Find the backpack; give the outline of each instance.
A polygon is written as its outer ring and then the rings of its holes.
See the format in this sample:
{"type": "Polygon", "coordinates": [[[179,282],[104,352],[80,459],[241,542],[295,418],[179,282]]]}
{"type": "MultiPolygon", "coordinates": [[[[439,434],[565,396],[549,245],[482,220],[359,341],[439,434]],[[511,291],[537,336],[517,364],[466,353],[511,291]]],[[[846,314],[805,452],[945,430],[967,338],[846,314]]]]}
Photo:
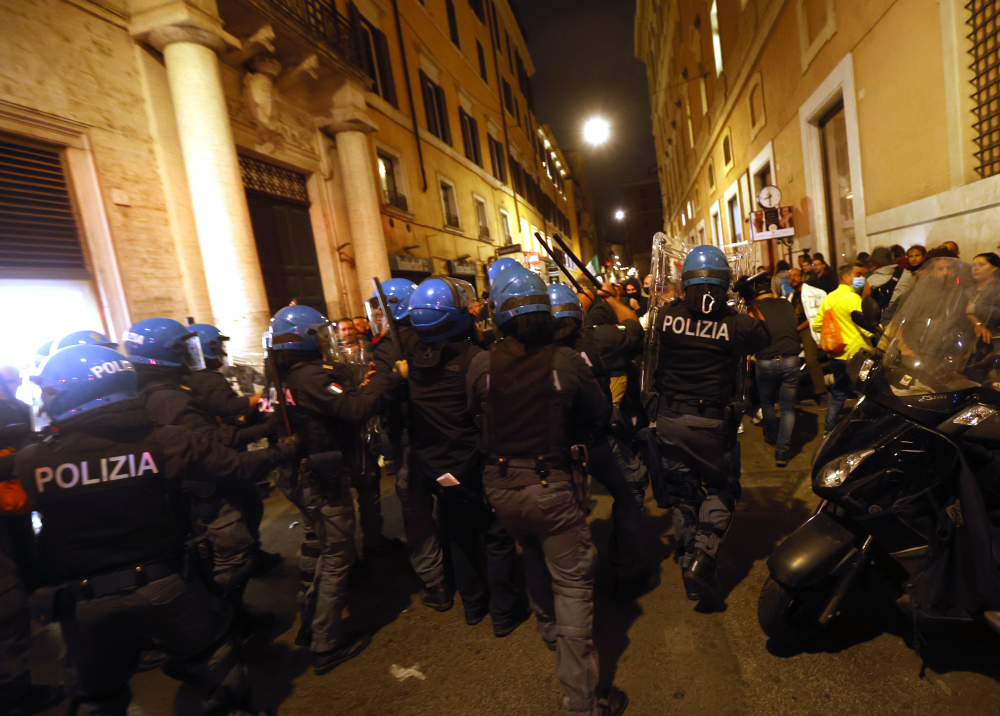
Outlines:
{"type": "Polygon", "coordinates": [[[879,304],[880,308],[885,309],[889,304],[897,284],[906,268],[897,267],[894,271],[892,277],[882,285],[871,290],[871,297],[879,304]]]}
{"type": "Polygon", "coordinates": [[[819,347],[831,357],[836,357],[842,355],[846,348],[834,310],[832,308],[826,310],[823,316],[821,335],[819,347]]]}

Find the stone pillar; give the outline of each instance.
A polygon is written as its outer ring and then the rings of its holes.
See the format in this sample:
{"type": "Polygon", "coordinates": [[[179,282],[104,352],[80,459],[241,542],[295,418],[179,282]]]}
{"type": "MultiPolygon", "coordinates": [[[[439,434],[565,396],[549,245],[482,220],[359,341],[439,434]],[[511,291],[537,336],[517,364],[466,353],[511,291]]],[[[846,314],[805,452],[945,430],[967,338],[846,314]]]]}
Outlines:
{"type": "Polygon", "coordinates": [[[364,300],[372,294],[371,279],[376,276],[383,281],[391,277],[380,211],[380,191],[376,182],[372,156],[367,134],[377,131],[378,127],[367,113],[363,89],[349,81],[336,95],[330,117],[319,122],[320,128],[335,139],[342,177],[356,265],[356,272],[361,296],[364,300]]]}
{"type": "Polygon", "coordinates": [[[259,355],[261,336],[268,324],[270,314],[222,84],[217,54],[232,46],[234,39],[219,33],[185,25],[171,25],[150,30],[146,36],[147,41],[163,53],[175,112],[180,142],[213,314],[220,330],[231,338],[231,351],[237,356],[259,355]]]}

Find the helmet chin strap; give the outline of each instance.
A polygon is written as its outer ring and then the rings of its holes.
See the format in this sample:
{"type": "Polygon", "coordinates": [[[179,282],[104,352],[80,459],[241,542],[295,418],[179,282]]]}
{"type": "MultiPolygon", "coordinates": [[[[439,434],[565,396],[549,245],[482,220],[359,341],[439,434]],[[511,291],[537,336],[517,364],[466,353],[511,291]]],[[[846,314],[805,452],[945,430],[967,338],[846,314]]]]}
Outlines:
{"type": "Polygon", "coordinates": [[[715,300],[711,293],[707,292],[702,296],[702,304],[701,309],[703,314],[710,314],[714,308],[715,300]],[[705,305],[707,300],[707,306],[705,305]]]}

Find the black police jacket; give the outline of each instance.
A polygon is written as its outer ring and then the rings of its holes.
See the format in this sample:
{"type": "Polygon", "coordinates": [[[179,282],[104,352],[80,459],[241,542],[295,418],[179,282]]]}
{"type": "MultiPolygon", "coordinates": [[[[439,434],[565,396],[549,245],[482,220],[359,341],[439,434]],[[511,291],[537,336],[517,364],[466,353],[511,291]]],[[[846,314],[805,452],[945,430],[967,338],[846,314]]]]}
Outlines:
{"type": "Polygon", "coordinates": [[[212,415],[224,418],[234,418],[248,413],[250,407],[249,398],[237,394],[227,379],[217,370],[208,369],[193,372],[188,376],[187,384],[205,409],[212,415]]]}
{"type": "MultiPolygon", "coordinates": [[[[490,462],[500,459],[535,460],[541,458],[546,464],[564,468],[568,465],[570,446],[585,440],[608,421],[610,406],[589,367],[578,352],[561,345],[527,346],[509,335],[496,344],[490,351],[479,354],[472,361],[467,378],[468,408],[480,429],[481,445],[490,462]]],[[[538,475],[530,471],[515,470],[491,483],[489,475],[484,475],[484,482],[500,488],[537,483],[538,475]]]]}
{"type": "Polygon", "coordinates": [[[739,359],[757,352],[770,342],[770,335],[765,323],[748,315],[738,313],[728,306],[707,315],[692,312],[683,301],[677,300],[660,308],[651,330],[659,331],[659,353],[654,385],[659,393],[678,397],[709,400],[722,404],[731,399],[737,378],[739,359]]]}
{"type": "Polygon", "coordinates": [[[378,414],[388,406],[395,387],[402,379],[396,372],[376,371],[368,386],[360,387],[353,383],[349,365],[325,365],[320,358],[280,366],[289,420],[293,431],[302,438],[308,455],[329,451],[343,452],[345,466],[349,469],[357,469],[362,465],[361,444],[357,438],[359,424],[378,414]]]}
{"type": "Polygon", "coordinates": [[[145,409],[153,420],[162,425],[175,425],[205,435],[211,439],[233,449],[243,448],[252,443],[275,434],[276,424],[273,420],[249,427],[236,427],[221,423],[203,403],[191,388],[163,378],[155,378],[143,384],[140,389],[139,395],[145,409]]]}
{"type": "Polygon", "coordinates": [[[294,456],[294,449],[285,445],[240,454],[205,436],[179,427],[156,425],[136,399],[98,408],[57,424],[54,435],[17,453],[13,472],[34,506],[43,516],[39,541],[40,561],[51,585],[107,573],[139,565],[175,560],[179,555],[183,537],[175,496],[185,478],[217,482],[256,481],[279,463],[294,456]]]}
{"type": "Polygon", "coordinates": [[[641,350],[645,334],[640,322],[628,318],[621,324],[605,324],[581,328],[574,318],[559,319],[561,326],[557,336],[557,341],[581,354],[601,386],[607,400],[611,401],[610,380],[614,371],[623,368],[641,350]]]}

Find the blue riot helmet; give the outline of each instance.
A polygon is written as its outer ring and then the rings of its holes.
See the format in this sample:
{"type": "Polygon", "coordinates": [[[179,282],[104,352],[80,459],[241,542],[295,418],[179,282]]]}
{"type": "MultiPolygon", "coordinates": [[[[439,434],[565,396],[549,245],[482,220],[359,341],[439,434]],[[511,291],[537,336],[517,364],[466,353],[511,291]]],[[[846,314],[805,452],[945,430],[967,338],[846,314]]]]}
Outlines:
{"type": "Polygon", "coordinates": [[[194,324],[187,327],[192,331],[195,332],[198,336],[205,359],[216,360],[220,361],[224,365],[228,365],[228,354],[225,348],[225,343],[231,339],[227,336],[223,335],[217,327],[210,324],[194,324]]]}
{"type": "Polygon", "coordinates": [[[539,312],[551,313],[551,301],[541,278],[533,272],[523,268],[512,267],[502,273],[490,290],[490,304],[493,309],[496,326],[501,327],[518,315],[539,312]]]}
{"type": "Polygon", "coordinates": [[[125,356],[108,347],[91,344],[81,344],[68,347],[55,353],[46,361],[38,375],[33,376],[29,379],[40,387],[45,410],[52,420],[59,421],[90,410],[137,397],[136,376],[132,365],[125,356]]]}
{"type": "Polygon", "coordinates": [[[475,302],[475,291],[472,285],[465,281],[448,277],[432,277],[423,281],[414,293],[411,300],[411,323],[424,343],[439,342],[466,332],[475,320],[469,311],[469,305],[475,302]]]}
{"type": "Polygon", "coordinates": [[[159,317],[141,320],[126,331],[121,342],[131,363],[174,368],[185,366],[192,371],[205,370],[204,358],[198,334],[173,319],[159,317]]]}
{"type": "Polygon", "coordinates": [[[684,300],[690,310],[697,313],[710,314],[726,305],[727,296],[732,277],[729,263],[721,250],[714,246],[704,245],[695,248],[689,253],[683,264],[681,274],[681,283],[685,293],[684,300]]]}
{"type": "Polygon", "coordinates": [[[49,350],[50,355],[58,351],[73,345],[98,345],[114,349],[117,349],[117,344],[112,341],[104,334],[96,331],[83,330],[69,333],[60,338],[52,343],[49,350]]]}
{"type": "Polygon", "coordinates": [[[555,284],[548,285],[547,292],[552,305],[551,308],[553,316],[557,318],[570,317],[582,321],[584,315],[582,305],[578,297],[575,292],[571,287],[564,284],[555,284]]]}
{"type": "Polygon", "coordinates": [[[488,276],[490,284],[492,285],[500,274],[509,268],[515,266],[522,266],[519,262],[512,258],[508,257],[502,257],[493,263],[488,270],[488,276]]]}
{"type": "Polygon", "coordinates": [[[326,317],[314,308],[301,305],[291,305],[279,310],[271,320],[267,341],[272,351],[320,351],[326,360],[332,362],[345,362],[340,353],[334,329],[326,317]]]}
{"type": "Polygon", "coordinates": [[[51,347],[55,341],[48,341],[39,348],[38,349],[34,357],[34,366],[37,368],[46,360],[49,355],[51,347]]]}
{"type": "MultiPolygon", "coordinates": [[[[388,303],[388,308],[394,319],[398,321],[404,319],[410,315],[411,305],[411,298],[418,287],[415,283],[407,279],[389,279],[380,283],[381,287],[388,303]]],[[[377,299],[377,293],[373,291],[372,300],[377,299]]]]}

